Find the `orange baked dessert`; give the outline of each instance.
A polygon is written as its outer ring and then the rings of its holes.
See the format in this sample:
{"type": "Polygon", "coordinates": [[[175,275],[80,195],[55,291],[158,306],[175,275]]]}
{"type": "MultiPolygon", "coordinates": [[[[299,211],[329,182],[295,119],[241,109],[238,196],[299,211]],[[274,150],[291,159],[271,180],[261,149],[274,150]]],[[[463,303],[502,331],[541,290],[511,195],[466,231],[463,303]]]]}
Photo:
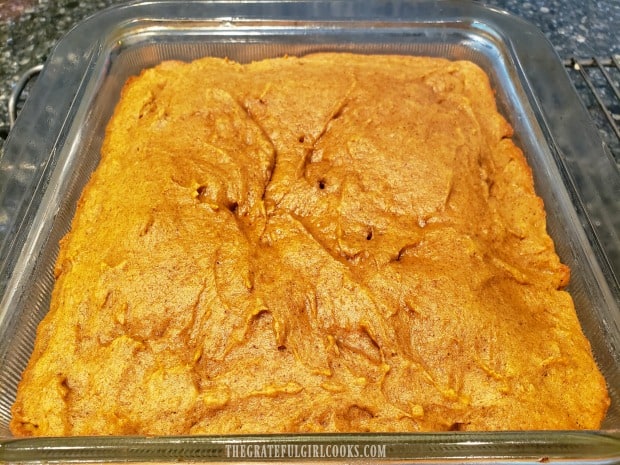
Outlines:
{"type": "Polygon", "coordinates": [[[129,80],[107,129],[100,164],[83,193],[71,229],[61,244],[50,311],[39,327],[34,352],[19,387],[11,424],[13,435],[160,435],[237,433],[563,429],[599,428],[610,400],[567,291],[570,270],[560,262],[547,231],[543,202],[534,192],[532,174],[521,151],[513,144],[511,127],[498,112],[487,75],[471,62],[407,56],[367,56],[335,53],[271,59],[244,65],[210,57],[190,63],[166,62],[129,80]]]}

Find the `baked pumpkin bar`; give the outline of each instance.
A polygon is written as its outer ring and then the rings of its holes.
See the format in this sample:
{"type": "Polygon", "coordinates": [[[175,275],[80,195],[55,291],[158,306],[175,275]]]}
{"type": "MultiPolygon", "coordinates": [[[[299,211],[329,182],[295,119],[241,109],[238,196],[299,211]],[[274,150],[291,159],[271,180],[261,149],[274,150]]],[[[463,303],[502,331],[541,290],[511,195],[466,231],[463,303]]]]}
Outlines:
{"type": "Polygon", "coordinates": [[[609,404],[608,394],[568,294],[569,269],[560,262],[546,228],[544,204],[534,191],[532,171],[512,139],[512,128],[499,113],[487,75],[474,63],[425,57],[328,53],[241,63],[210,57],[189,63],[165,62],[128,80],[106,132],[99,165],[83,191],[70,231],[60,244],[51,308],[39,327],[33,354],[18,389],[11,425],[13,435],[160,435],[237,433],[565,429],[599,428],[609,404]]]}

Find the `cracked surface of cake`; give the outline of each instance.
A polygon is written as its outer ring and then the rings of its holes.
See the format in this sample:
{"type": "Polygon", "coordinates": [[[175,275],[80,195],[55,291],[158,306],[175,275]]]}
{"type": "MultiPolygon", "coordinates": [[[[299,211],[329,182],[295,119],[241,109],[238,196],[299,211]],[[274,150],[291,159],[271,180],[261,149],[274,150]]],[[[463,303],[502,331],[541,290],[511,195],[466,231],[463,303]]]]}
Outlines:
{"type": "Polygon", "coordinates": [[[83,192],[70,232],[61,243],[50,311],[39,327],[34,352],[19,388],[11,425],[14,435],[186,434],[315,432],[561,429],[598,428],[609,404],[606,388],[566,291],[570,271],[559,260],[547,231],[544,207],[534,191],[531,169],[512,139],[512,128],[498,112],[487,75],[473,63],[435,58],[327,53],[265,60],[244,65],[223,59],[205,58],[190,63],[166,62],[128,81],[107,131],[100,164],[83,192]]]}

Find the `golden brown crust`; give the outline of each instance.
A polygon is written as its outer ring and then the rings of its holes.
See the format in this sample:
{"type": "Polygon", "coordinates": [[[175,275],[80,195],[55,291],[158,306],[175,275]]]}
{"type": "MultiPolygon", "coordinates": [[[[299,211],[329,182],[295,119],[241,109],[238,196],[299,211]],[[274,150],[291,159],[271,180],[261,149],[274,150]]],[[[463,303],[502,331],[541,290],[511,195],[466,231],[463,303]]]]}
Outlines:
{"type": "Polygon", "coordinates": [[[546,230],[543,204],[534,191],[531,169],[511,138],[512,128],[498,113],[486,74],[472,63],[417,57],[318,54],[300,58],[271,59],[245,65],[209,57],[189,64],[167,62],[128,81],[106,134],[101,162],[83,194],[70,232],[61,243],[50,312],[39,327],[35,349],[18,391],[10,428],[16,436],[41,435],[246,433],[255,432],[480,430],[598,428],[608,407],[607,389],[580,328],[570,296],[564,290],[570,271],[559,260],[546,230]]]}

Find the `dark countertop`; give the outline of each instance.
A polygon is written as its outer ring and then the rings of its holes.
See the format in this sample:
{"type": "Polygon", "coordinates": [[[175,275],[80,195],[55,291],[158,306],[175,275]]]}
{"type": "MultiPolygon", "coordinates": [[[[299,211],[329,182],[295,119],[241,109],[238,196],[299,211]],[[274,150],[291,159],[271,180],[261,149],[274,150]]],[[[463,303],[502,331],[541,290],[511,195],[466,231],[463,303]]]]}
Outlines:
{"type": "MultiPolygon", "coordinates": [[[[108,6],[122,2],[110,0],[89,1],[85,0],[14,0],[6,3],[0,2],[0,127],[8,125],[8,101],[11,90],[20,77],[28,68],[44,62],[56,42],[76,24],[86,17],[108,6]]],[[[613,54],[620,54],[620,42],[616,34],[620,27],[620,3],[616,0],[591,0],[587,2],[575,0],[484,0],[480,3],[508,11],[530,21],[542,30],[562,58],[573,56],[588,58],[594,56],[608,57],[613,54]]]]}

